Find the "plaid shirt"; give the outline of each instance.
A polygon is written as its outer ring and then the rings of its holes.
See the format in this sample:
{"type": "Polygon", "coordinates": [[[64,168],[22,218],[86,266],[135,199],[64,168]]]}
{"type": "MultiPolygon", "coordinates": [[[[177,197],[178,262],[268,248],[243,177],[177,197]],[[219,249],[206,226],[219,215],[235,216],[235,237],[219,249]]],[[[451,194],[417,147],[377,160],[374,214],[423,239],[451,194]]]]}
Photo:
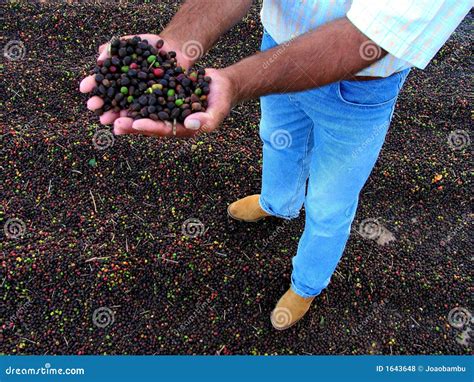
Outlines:
{"type": "MultiPolygon", "coordinates": [[[[358,75],[386,77],[394,73],[413,66],[424,69],[430,61],[460,23],[474,4],[472,0],[263,0],[263,6],[261,14],[262,22],[266,30],[279,44],[331,21],[346,16],[359,30],[389,53],[382,59],[358,73],[358,75]]],[[[367,56],[371,54],[368,49],[367,56]]]]}

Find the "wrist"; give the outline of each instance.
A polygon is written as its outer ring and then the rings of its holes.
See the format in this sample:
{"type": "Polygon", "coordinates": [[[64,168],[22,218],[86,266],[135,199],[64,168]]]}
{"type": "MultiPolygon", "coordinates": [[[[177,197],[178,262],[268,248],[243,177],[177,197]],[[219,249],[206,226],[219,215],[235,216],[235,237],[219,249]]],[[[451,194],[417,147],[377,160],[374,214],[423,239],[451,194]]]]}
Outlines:
{"type": "Polygon", "coordinates": [[[227,79],[229,88],[230,99],[232,107],[241,102],[245,99],[242,93],[242,89],[240,85],[241,83],[239,80],[236,69],[233,65],[226,68],[218,70],[223,77],[227,79]]]}
{"type": "Polygon", "coordinates": [[[200,57],[203,54],[192,49],[185,42],[183,42],[178,38],[170,33],[166,33],[164,30],[163,33],[160,33],[160,38],[165,42],[164,49],[170,51],[175,51],[177,56],[178,64],[182,66],[187,69],[193,66],[200,57]]]}

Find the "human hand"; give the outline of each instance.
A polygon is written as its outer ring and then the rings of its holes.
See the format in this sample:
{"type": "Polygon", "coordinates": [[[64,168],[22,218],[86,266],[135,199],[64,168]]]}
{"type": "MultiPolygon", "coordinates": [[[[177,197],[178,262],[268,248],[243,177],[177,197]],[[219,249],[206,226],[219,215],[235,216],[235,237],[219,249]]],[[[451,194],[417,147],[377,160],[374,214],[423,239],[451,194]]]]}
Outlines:
{"type": "MultiPolygon", "coordinates": [[[[222,122],[229,113],[232,106],[234,97],[233,90],[231,83],[221,70],[211,69],[206,69],[206,76],[211,77],[210,90],[207,100],[208,104],[206,111],[193,113],[184,120],[184,124],[176,124],[176,137],[191,137],[199,133],[208,133],[216,129],[222,122]]],[[[125,116],[121,116],[114,121],[114,133],[118,135],[125,134],[142,134],[147,136],[162,137],[168,137],[173,136],[173,129],[170,122],[154,121],[150,119],[140,119],[135,121],[131,118],[125,116]]]]}
{"type": "MultiPolygon", "coordinates": [[[[194,64],[194,59],[199,57],[191,57],[181,52],[176,43],[175,43],[168,38],[164,43],[161,49],[167,51],[176,51],[176,60],[185,70],[194,64]]],[[[123,110],[120,112],[108,111],[100,116],[100,122],[103,124],[111,124],[121,117],[126,116],[127,111],[123,110]]],[[[97,85],[93,75],[83,79],[80,85],[80,91],[83,93],[90,93],[97,85]]],[[[88,100],[87,105],[88,108],[93,111],[101,108],[105,102],[98,96],[93,96],[88,100]]],[[[98,63],[101,63],[110,56],[109,48],[109,43],[99,46],[99,52],[98,63]]],[[[146,39],[148,43],[154,46],[161,39],[159,35],[148,34],[139,35],[142,39],[146,39]]],[[[119,39],[127,39],[135,36],[124,36],[119,39]]]]}

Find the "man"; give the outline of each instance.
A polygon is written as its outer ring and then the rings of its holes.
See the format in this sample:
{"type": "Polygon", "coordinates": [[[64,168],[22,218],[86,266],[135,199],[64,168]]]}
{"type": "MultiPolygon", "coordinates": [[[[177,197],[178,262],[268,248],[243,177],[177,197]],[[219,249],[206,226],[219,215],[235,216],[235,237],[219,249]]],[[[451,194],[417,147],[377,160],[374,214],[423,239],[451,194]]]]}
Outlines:
{"type": "MultiPolygon", "coordinates": [[[[228,114],[233,105],[247,99],[261,97],[262,116],[260,134],[263,144],[263,170],[261,194],[248,196],[231,204],[228,209],[229,216],[242,221],[254,222],[271,215],[285,219],[295,219],[304,203],[306,216],[305,226],[293,264],[291,286],[278,302],[271,315],[272,325],[279,330],[287,329],[304,316],[313,300],[327,285],[342,255],[356,211],[359,194],[377,159],[392,117],[397,97],[411,67],[424,68],[472,7],[471,0],[378,0],[331,1],[327,0],[263,0],[262,19],[265,29],[261,52],[223,69],[205,69],[212,80],[208,111],[191,115],[175,130],[163,123],[146,119],[136,120],[109,111],[101,116],[101,123],[114,125],[115,134],[141,134],[158,137],[175,135],[186,137],[216,129],[228,114]]],[[[249,10],[252,0],[188,0],[160,35],[141,35],[153,44],[160,38],[165,40],[164,49],[176,51],[178,62],[188,68],[249,10]],[[198,54],[186,52],[191,44],[198,54]]],[[[94,79],[88,76],[81,84],[81,91],[90,92],[95,85],[94,79]]],[[[101,98],[93,97],[87,102],[92,111],[102,106],[101,98]]],[[[99,61],[107,57],[107,49],[102,45],[99,61]]]]}

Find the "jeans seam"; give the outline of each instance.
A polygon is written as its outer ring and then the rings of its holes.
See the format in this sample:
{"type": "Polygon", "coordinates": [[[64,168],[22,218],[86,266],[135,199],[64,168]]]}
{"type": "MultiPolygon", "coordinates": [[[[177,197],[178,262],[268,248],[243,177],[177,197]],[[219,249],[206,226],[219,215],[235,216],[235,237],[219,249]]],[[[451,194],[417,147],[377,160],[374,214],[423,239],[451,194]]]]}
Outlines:
{"type": "MultiPolygon", "coordinates": [[[[300,171],[297,182],[297,186],[294,195],[290,201],[290,205],[293,205],[298,195],[297,193],[299,189],[303,186],[303,175],[305,170],[305,165],[307,160],[309,144],[310,137],[313,131],[314,127],[314,124],[311,120],[312,126],[309,130],[308,134],[306,138],[304,156],[303,161],[303,165],[300,171]]],[[[292,215],[290,210],[288,210],[289,215],[292,215]]],[[[305,182],[307,180],[305,179],[304,179],[305,182]]]]}

